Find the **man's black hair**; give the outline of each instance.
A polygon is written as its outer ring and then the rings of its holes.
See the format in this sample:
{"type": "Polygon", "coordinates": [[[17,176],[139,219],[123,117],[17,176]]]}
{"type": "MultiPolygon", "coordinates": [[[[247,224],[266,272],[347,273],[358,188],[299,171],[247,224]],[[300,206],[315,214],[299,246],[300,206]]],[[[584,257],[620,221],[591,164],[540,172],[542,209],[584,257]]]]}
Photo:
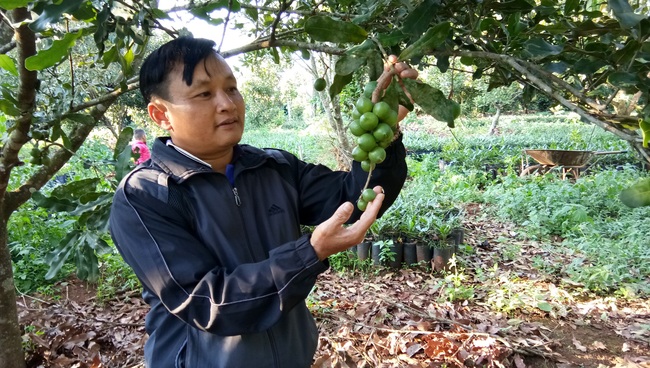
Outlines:
{"type": "Polygon", "coordinates": [[[188,86],[192,84],[192,78],[196,65],[202,60],[215,53],[215,42],[211,40],[186,36],[182,36],[168,42],[151,53],[145,60],[140,70],[139,81],[139,87],[146,103],[150,102],[153,95],[169,99],[167,84],[168,84],[167,76],[174,67],[181,63],[184,65],[182,80],[187,83],[188,86]]]}

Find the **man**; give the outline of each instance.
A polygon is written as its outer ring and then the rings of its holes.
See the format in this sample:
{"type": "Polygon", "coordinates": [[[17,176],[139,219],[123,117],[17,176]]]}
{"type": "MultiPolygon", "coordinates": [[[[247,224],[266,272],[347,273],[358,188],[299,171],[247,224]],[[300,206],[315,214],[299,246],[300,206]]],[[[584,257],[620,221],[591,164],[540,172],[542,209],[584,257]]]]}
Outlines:
{"type": "Polygon", "coordinates": [[[146,161],[151,157],[150,152],[146,140],[146,132],[142,129],[134,129],[133,141],[131,145],[133,154],[134,153],[139,155],[135,161],[135,164],[138,165],[146,161]]]}
{"type": "Polygon", "coordinates": [[[151,159],[126,176],[116,191],[110,219],[111,233],[118,250],[143,284],[143,298],[152,307],[146,319],[147,340],[144,357],[149,368],[179,367],[200,368],[225,367],[309,367],[318,343],[318,330],[305,302],[319,275],[327,269],[327,257],[361,242],[373,221],[396,199],[406,177],[405,150],[400,137],[388,149],[388,159],[376,167],[371,183],[378,194],[363,213],[353,207],[368,176],[356,163],[351,172],[334,172],[324,166],[304,163],[286,151],[256,148],[239,144],[243,133],[245,105],[230,67],[214,49],[214,41],[182,37],[161,46],[145,60],[140,73],[140,88],[153,121],[171,136],[157,138],[153,145],[151,159]],[[318,225],[311,234],[301,234],[301,225],[318,225]]]}

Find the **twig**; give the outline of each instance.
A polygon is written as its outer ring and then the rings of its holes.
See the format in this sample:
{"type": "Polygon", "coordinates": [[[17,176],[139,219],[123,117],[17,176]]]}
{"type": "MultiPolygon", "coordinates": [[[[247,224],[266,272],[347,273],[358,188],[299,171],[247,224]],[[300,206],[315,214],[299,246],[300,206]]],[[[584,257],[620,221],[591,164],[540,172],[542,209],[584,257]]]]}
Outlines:
{"type": "Polygon", "coordinates": [[[422,318],[427,319],[433,320],[437,321],[441,323],[453,324],[463,328],[471,332],[473,329],[471,326],[465,325],[461,323],[448,319],[434,317],[428,314],[423,313],[401,303],[394,302],[385,298],[379,295],[378,298],[391,305],[398,308],[405,310],[422,318]]]}
{"type": "MultiPolygon", "coordinates": [[[[24,299],[25,298],[29,298],[36,301],[49,305],[53,305],[57,303],[55,303],[49,302],[42,299],[31,296],[21,292],[16,286],[15,288],[19,295],[24,299]]],[[[27,305],[25,301],[25,306],[27,305]]]]}
{"type": "Polygon", "coordinates": [[[221,48],[223,45],[225,37],[227,31],[227,27],[230,20],[230,16],[232,11],[232,0],[229,0],[228,5],[228,11],[225,18],[223,25],[223,31],[222,33],[220,42],[217,49],[217,52],[220,52],[221,48]]]}

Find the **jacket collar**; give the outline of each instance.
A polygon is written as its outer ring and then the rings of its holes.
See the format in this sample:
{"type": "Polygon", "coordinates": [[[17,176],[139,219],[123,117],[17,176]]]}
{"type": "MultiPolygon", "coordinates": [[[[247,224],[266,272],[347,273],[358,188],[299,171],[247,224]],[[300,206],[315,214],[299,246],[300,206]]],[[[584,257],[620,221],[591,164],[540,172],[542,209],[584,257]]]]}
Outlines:
{"type": "MultiPolygon", "coordinates": [[[[159,137],[155,139],[152,149],[152,161],[162,169],[173,177],[178,181],[181,182],[193,175],[199,173],[214,172],[208,164],[183,150],[178,149],[172,145],[168,145],[167,141],[171,139],[170,137],[159,137]]],[[[258,166],[273,156],[263,150],[247,145],[238,144],[234,148],[233,159],[232,163],[236,166],[235,174],[245,169],[258,166]]]]}

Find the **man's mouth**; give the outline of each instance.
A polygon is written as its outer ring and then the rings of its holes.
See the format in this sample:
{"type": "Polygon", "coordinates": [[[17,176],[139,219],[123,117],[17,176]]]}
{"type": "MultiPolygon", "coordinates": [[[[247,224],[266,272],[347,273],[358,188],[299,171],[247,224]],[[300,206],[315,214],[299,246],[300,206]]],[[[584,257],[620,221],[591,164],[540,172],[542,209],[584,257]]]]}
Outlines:
{"type": "Polygon", "coordinates": [[[237,119],[235,118],[230,118],[232,119],[227,119],[218,124],[217,127],[218,127],[235,124],[237,121],[237,119]]]}

